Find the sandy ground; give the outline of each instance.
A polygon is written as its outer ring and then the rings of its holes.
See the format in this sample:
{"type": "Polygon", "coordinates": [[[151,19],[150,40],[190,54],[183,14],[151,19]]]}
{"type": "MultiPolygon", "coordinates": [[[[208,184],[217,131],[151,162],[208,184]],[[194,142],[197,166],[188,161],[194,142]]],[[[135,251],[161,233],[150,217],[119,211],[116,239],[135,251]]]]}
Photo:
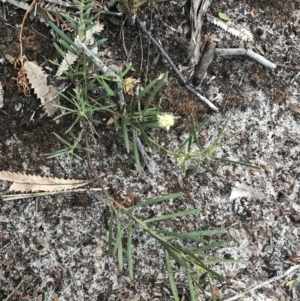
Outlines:
{"type": "MultiPolygon", "coordinates": [[[[172,227],[183,232],[203,230],[228,229],[228,235],[212,238],[211,242],[232,237],[233,241],[213,251],[213,255],[223,258],[247,260],[247,264],[218,264],[211,267],[226,277],[226,282],[213,282],[225,300],[259,284],[263,286],[248,293],[239,300],[300,300],[299,269],[276,280],[290,268],[300,264],[300,169],[299,165],[300,137],[300,94],[299,90],[300,74],[300,8],[298,2],[286,0],[286,4],[263,2],[259,3],[227,1],[228,3],[217,1],[209,9],[209,13],[216,16],[219,11],[225,12],[236,26],[250,30],[255,36],[251,48],[273,62],[291,67],[271,70],[246,57],[216,57],[211,65],[199,91],[220,109],[219,113],[213,112],[197,101],[182,87],[166,62],[161,58],[158,68],[147,75],[151,78],[167,70],[171,73],[161,93],[162,107],[182,117],[170,132],[152,131],[151,135],[167,148],[174,149],[187,138],[186,117],[193,112],[198,123],[211,115],[211,120],[200,136],[203,145],[210,145],[230,115],[231,120],[220,147],[216,152],[217,156],[261,166],[259,170],[237,165],[211,165],[222,177],[218,178],[190,164],[185,175],[175,159],[160,154],[148,153],[155,165],[155,173],[137,173],[132,154],[126,154],[120,134],[100,125],[102,120],[98,120],[100,138],[91,145],[96,151],[91,160],[98,172],[105,172],[103,180],[109,191],[117,200],[130,202],[133,194],[136,202],[174,192],[184,192],[184,197],[163,204],[136,210],[136,216],[143,218],[202,207],[202,213],[172,220],[172,227]],[[276,279],[270,285],[263,282],[276,279]]],[[[134,253],[134,281],[130,281],[126,268],[122,272],[118,268],[117,258],[107,255],[107,241],[110,207],[104,196],[99,193],[70,194],[59,195],[5,202],[0,200],[0,260],[1,264],[0,283],[0,300],[4,300],[19,286],[10,300],[168,300],[172,300],[164,259],[164,253],[155,240],[136,227],[133,235],[134,253]],[[163,283],[156,283],[157,276],[163,274],[163,283]]],[[[66,157],[55,160],[45,160],[43,154],[60,146],[52,138],[47,138],[51,131],[60,129],[49,120],[38,121],[41,110],[37,112],[34,123],[28,121],[38,101],[30,109],[19,93],[12,101],[7,98],[12,70],[6,62],[0,65],[5,95],[3,111],[1,111],[1,140],[0,159],[3,170],[46,176],[66,177],[69,170],[66,157]]],[[[155,9],[145,8],[142,12],[148,25],[152,16],[153,36],[160,41],[176,64],[187,65],[188,33],[174,32],[182,22],[187,22],[184,3],[171,2],[169,7],[163,6],[155,9]],[[160,32],[160,24],[167,24],[160,32]]],[[[220,39],[217,48],[239,47],[243,42],[205,20],[202,34],[214,34],[220,39]]],[[[184,271],[174,263],[175,277],[181,300],[190,300],[184,271]]],[[[107,43],[107,51],[119,61],[126,61],[121,39],[111,39],[107,43]]],[[[143,37],[144,67],[149,53],[150,62],[159,52],[143,37]]],[[[136,42],[131,59],[140,77],[146,71],[140,70],[140,45],[136,42]]],[[[88,179],[85,163],[74,161],[74,173],[77,178],[88,179]]],[[[132,46],[138,32],[137,27],[127,27],[125,31],[125,42],[132,46]]],[[[119,28],[105,20],[107,38],[119,32],[119,28]]],[[[1,181],[0,195],[6,194],[10,183],[1,181]]],[[[0,25],[11,33],[15,30],[4,24],[0,25]]],[[[6,54],[2,46],[1,59],[6,54]]],[[[209,289],[204,278],[205,290],[209,289]]]]}

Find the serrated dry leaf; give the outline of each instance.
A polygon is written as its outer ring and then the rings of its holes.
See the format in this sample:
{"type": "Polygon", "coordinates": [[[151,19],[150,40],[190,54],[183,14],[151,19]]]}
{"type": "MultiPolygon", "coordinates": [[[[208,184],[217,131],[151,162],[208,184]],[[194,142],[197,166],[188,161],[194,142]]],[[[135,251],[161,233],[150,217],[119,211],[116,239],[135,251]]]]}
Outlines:
{"type": "Polygon", "coordinates": [[[44,105],[44,109],[46,113],[49,117],[53,116],[57,109],[54,105],[58,104],[60,97],[56,90],[54,86],[50,85],[49,87],[47,84],[47,75],[41,67],[30,61],[26,61],[24,64],[24,68],[26,69],[27,73],[27,77],[29,82],[33,88],[34,92],[44,105]]]}
{"type": "Polygon", "coordinates": [[[55,192],[60,191],[64,191],[78,188],[88,184],[89,182],[82,180],[68,180],[56,178],[44,177],[32,175],[26,175],[19,173],[15,173],[3,171],[0,171],[0,179],[3,180],[11,181],[14,183],[10,186],[9,191],[15,191],[26,192],[33,191],[31,192],[40,191],[55,192]]]}
{"type": "Polygon", "coordinates": [[[37,97],[41,99],[47,95],[49,91],[49,87],[47,85],[47,79],[48,75],[46,74],[45,73],[41,67],[30,61],[25,61],[24,66],[27,72],[27,78],[33,89],[35,94],[37,94],[37,97]]]}
{"type": "Polygon", "coordinates": [[[250,31],[244,28],[240,29],[237,29],[215,17],[211,15],[207,14],[207,17],[208,21],[221,28],[225,31],[232,35],[240,38],[245,41],[249,41],[251,42],[254,40],[253,35],[250,31]]]}
{"type": "MultiPolygon", "coordinates": [[[[69,51],[68,51],[65,57],[61,63],[57,71],[56,76],[60,76],[63,72],[68,70],[71,65],[78,59],[77,55],[69,51]]],[[[84,39],[84,43],[85,45],[92,44],[94,43],[94,39],[93,35],[99,33],[103,30],[104,26],[104,25],[98,22],[96,22],[93,27],[87,30],[84,39]]],[[[91,51],[96,54],[98,50],[98,49],[96,45],[91,51]]],[[[77,38],[79,39],[78,35],[77,38]]]]}
{"type": "Polygon", "coordinates": [[[102,23],[96,22],[94,26],[86,31],[86,37],[85,35],[86,41],[85,39],[85,44],[87,44],[91,42],[92,39],[93,41],[93,35],[99,33],[104,29],[104,25],[102,23]]]}
{"type": "Polygon", "coordinates": [[[65,57],[61,63],[59,67],[55,76],[58,76],[62,75],[63,72],[68,70],[71,65],[77,60],[78,56],[75,54],[69,51],[68,51],[65,57]]]}

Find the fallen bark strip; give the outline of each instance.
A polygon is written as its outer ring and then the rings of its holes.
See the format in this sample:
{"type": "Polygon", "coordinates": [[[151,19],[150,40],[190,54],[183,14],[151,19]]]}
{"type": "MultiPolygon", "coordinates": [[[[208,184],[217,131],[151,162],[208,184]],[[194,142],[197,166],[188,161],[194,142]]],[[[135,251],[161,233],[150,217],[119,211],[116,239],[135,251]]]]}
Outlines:
{"type": "Polygon", "coordinates": [[[208,67],[212,61],[214,55],[216,44],[217,43],[209,41],[207,46],[203,55],[197,68],[193,78],[193,84],[196,86],[198,86],[203,80],[207,71],[208,67]]]}
{"type": "Polygon", "coordinates": [[[191,93],[204,102],[212,109],[215,111],[218,111],[218,108],[205,97],[201,95],[194,89],[187,84],[187,82],[183,76],[177,68],[169,56],[165,51],[160,45],[152,36],[144,26],[141,20],[137,17],[136,16],[136,20],[140,28],[149,38],[156,47],[157,47],[168,62],[180,80],[191,93]]]}
{"type": "Polygon", "coordinates": [[[217,49],[215,50],[215,54],[219,56],[235,56],[244,55],[248,56],[254,60],[268,68],[275,69],[276,69],[277,65],[273,63],[268,60],[262,56],[256,53],[249,49],[237,48],[230,48],[228,49],[217,49]]]}
{"type": "Polygon", "coordinates": [[[250,289],[245,290],[244,292],[227,299],[222,300],[224,301],[233,301],[240,298],[245,296],[247,294],[263,287],[273,282],[281,279],[285,277],[289,274],[299,269],[300,269],[300,265],[295,265],[287,270],[284,274],[274,277],[264,282],[260,283],[259,284],[249,288],[250,289]]]}

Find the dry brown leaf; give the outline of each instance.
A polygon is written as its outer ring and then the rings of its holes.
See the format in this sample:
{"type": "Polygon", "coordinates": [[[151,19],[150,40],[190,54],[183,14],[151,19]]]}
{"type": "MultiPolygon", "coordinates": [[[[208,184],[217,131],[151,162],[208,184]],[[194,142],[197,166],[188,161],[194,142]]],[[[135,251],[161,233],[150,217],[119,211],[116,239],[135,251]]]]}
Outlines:
{"type": "Polygon", "coordinates": [[[285,284],[285,286],[287,286],[291,288],[295,282],[297,280],[289,280],[291,281],[287,281],[285,284]]]}
{"type": "Polygon", "coordinates": [[[133,87],[136,83],[140,82],[140,80],[138,79],[136,79],[132,77],[129,77],[124,80],[124,82],[129,85],[131,86],[124,86],[124,89],[127,94],[132,96],[134,94],[133,87]]]}
{"type": "Polygon", "coordinates": [[[266,228],[267,231],[266,232],[269,237],[271,238],[272,237],[272,233],[269,225],[267,223],[266,228]]]}
{"type": "Polygon", "coordinates": [[[230,236],[236,241],[239,242],[241,242],[240,233],[239,231],[233,228],[230,228],[229,231],[230,236]]]}
{"type": "Polygon", "coordinates": [[[106,123],[106,125],[110,125],[114,123],[114,118],[112,117],[110,117],[106,123]]]}
{"type": "Polygon", "coordinates": [[[19,173],[13,173],[4,171],[0,171],[0,179],[3,180],[11,181],[14,183],[10,186],[9,191],[17,191],[26,192],[33,191],[31,192],[38,191],[64,191],[78,188],[88,184],[89,182],[82,180],[68,180],[56,178],[43,177],[39,176],[31,175],[26,175],[19,173]]]}
{"type": "Polygon", "coordinates": [[[53,298],[54,296],[54,301],[60,301],[60,297],[59,299],[58,295],[54,294],[53,298]]]}
{"type": "Polygon", "coordinates": [[[133,191],[132,190],[128,188],[127,191],[127,195],[130,199],[133,203],[135,198],[133,191]]]}
{"type": "Polygon", "coordinates": [[[230,278],[235,277],[237,273],[233,271],[229,271],[226,273],[226,277],[230,278]]]}
{"type": "Polygon", "coordinates": [[[219,299],[222,295],[218,288],[214,285],[212,285],[212,289],[213,293],[214,296],[219,299]]]}
{"type": "Polygon", "coordinates": [[[288,105],[288,106],[290,110],[298,114],[300,114],[300,107],[297,106],[291,103],[288,105]]]}
{"type": "Polygon", "coordinates": [[[95,290],[94,284],[90,286],[88,290],[88,294],[92,294],[95,290]]]}
{"type": "Polygon", "coordinates": [[[5,58],[9,63],[13,65],[15,63],[16,59],[12,56],[9,54],[5,54],[5,58]]]}
{"type": "Polygon", "coordinates": [[[1,231],[0,234],[0,243],[2,243],[6,241],[7,239],[5,236],[1,231]]]}
{"type": "Polygon", "coordinates": [[[38,295],[36,301],[42,301],[43,299],[43,295],[38,295]]]}
{"type": "Polygon", "coordinates": [[[252,251],[255,256],[259,256],[260,252],[261,254],[262,248],[259,244],[257,245],[252,245],[248,247],[252,250],[252,251]]]}

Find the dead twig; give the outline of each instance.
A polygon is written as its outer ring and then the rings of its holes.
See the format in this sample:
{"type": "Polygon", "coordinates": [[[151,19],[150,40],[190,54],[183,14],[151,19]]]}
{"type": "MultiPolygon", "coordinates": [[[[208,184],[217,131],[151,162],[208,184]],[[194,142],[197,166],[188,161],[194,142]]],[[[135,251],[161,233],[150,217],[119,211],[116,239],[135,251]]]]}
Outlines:
{"type": "Polygon", "coordinates": [[[34,0],[30,5],[26,11],[26,12],[23,18],[20,30],[19,38],[20,48],[20,57],[23,57],[23,53],[22,40],[23,30],[25,22],[29,13],[32,9],[36,2],[36,0],[34,0]]]}
{"type": "MultiPolygon", "coordinates": [[[[76,46],[80,48],[88,57],[92,58],[92,59],[94,63],[99,69],[100,73],[104,74],[108,74],[117,79],[119,79],[119,75],[118,75],[106,66],[91,50],[89,50],[85,44],[81,42],[76,38],[75,41],[76,46]]],[[[118,94],[120,102],[120,104],[123,108],[125,106],[125,102],[123,93],[122,84],[119,82],[117,82],[117,87],[119,91],[118,94]]]]}
{"type": "Polygon", "coordinates": [[[286,65],[278,63],[276,63],[277,66],[283,68],[293,70],[300,70],[300,66],[296,66],[286,65]]]}
{"type": "Polygon", "coordinates": [[[139,31],[140,46],[141,52],[141,60],[140,67],[140,71],[142,71],[143,62],[144,58],[143,47],[142,40],[142,36],[140,30],[139,31]]]}
{"type": "Polygon", "coordinates": [[[136,136],[137,144],[138,148],[140,153],[143,158],[144,162],[147,167],[149,172],[152,174],[156,173],[155,172],[155,164],[147,154],[141,141],[138,136],[137,138],[136,136]]]}
{"type": "Polygon", "coordinates": [[[7,296],[7,298],[3,301],[7,301],[11,299],[11,296],[12,298],[15,293],[16,295],[16,293],[20,288],[23,284],[25,282],[23,278],[21,281],[15,289],[13,290],[11,294],[7,296]]]}
{"type": "Polygon", "coordinates": [[[248,56],[254,60],[268,68],[275,69],[276,69],[277,65],[273,63],[268,60],[262,56],[254,52],[250,49],[236,48],[230,48],[228,49],[217,49],[215,50],[215,54],[219,56],[235,56],[244,55],[248,56]]]}
{"type": "Polygon", "coordinates": [[[285,277],[291,273],[299,269],[300,269],[300,265],[295,265],[286,271],[285,273],[278,276],[272,278],[264,282],[260,283],[259,284],[249,288],[250,289],[245,290],[244,292],[227,299],[223,300],[226,301],[232,301],[240,298],[245,296],[247,294],[263,287],[273,282],[281,279],[285,277]]]}
{"type": "Polygon", "coordinates": [[[213,104],[205,97],[201,95],[194,89],[187,84],[187,82],[183,76],[177,68],[169,56],[165,51],[160,45],[152,36],[147,30],[142,23],[142,22],[137,16],[136,20],[138,24],[141,29],[149,38],[156,47],[157,47],[168,62],[180,80],[185,86],[188,91],[189,91],[198,98],[204,102],[212,109],[215,111],[218,111],[218,108],[213,104]]]}

